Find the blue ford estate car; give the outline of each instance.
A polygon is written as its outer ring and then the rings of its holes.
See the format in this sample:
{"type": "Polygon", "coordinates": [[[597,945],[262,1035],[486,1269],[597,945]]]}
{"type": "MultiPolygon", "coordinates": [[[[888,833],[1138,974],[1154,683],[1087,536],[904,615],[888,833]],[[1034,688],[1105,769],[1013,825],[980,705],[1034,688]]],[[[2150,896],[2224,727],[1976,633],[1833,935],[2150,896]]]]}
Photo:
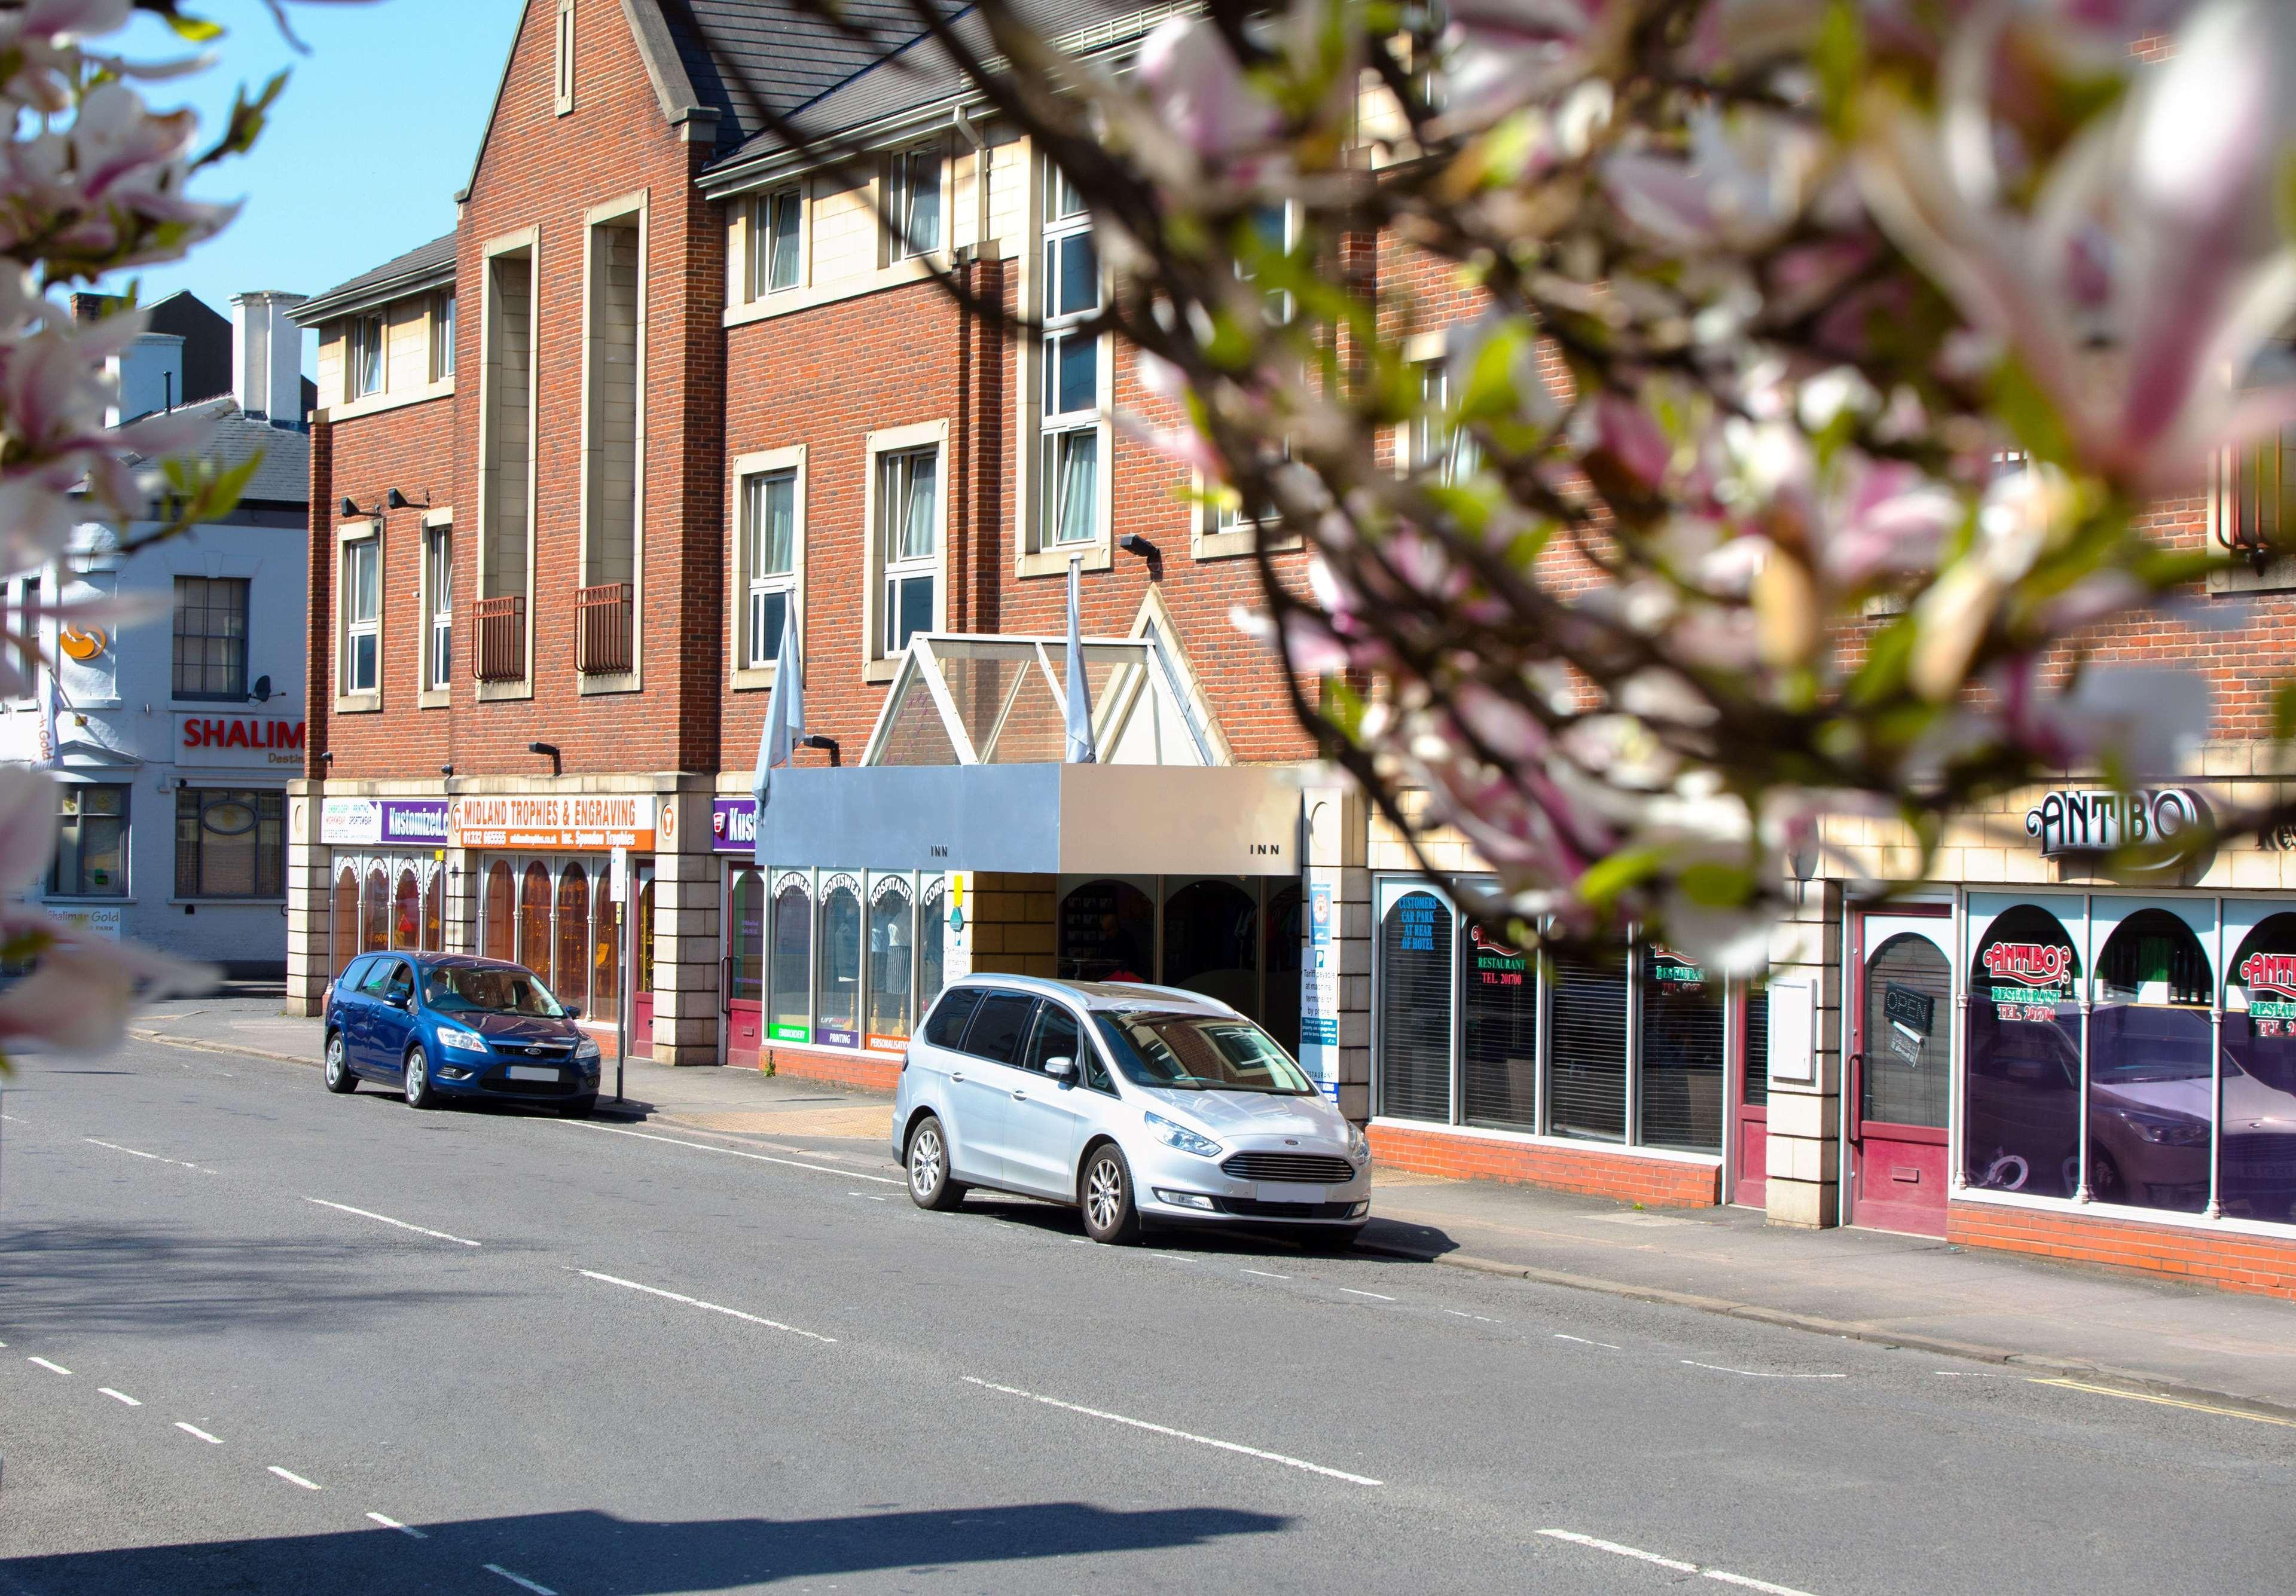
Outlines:
{"type": "Polygon", "coordinates": [[[413,1109],[431,1109],[448,1097],[553,1103],[570,1117],[587,1115],[594,1106],[600,1084],[602,1049],[575,1026],[579,1011],[560,1005],[538,977],[516,963],[463,955],[373,953],[352,960],[331,987],[324,1014],[324,1084],[334,1093],[352,1093],[362,1077],[397,1086],[413,1109]]]}

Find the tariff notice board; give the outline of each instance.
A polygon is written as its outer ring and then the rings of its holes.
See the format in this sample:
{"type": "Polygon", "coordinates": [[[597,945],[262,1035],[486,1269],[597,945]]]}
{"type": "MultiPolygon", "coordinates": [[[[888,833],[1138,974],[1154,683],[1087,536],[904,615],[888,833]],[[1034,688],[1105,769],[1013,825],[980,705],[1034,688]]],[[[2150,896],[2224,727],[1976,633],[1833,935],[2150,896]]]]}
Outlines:
{"type": "Polygon", "coordinates": [[[1301,973],[1300,1061],[1329,1097],[1336,1098],[1339,1071],[1339,941],[1336,936],[1335,882],[1311,878],[1308,886],[1308,949],[1301,973]]]}

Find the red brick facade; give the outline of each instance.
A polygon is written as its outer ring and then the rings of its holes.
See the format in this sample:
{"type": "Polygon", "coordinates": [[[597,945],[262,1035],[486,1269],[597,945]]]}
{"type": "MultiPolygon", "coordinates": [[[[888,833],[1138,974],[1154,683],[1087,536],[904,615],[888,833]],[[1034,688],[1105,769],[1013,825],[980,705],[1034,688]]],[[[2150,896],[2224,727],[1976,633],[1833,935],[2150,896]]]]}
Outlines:
{"type": "Polygon", "coordinates": [[[1949,1208],[1947,1239],[1954,1244],[1997,1248],[2053,1260],[2141,1272],[2229,1290],[2296,1299],[2296,1235],[2285,1240],[2244,1232],[2112,1219],[2092,1214],[1956,1201],[1949,1208]]]}

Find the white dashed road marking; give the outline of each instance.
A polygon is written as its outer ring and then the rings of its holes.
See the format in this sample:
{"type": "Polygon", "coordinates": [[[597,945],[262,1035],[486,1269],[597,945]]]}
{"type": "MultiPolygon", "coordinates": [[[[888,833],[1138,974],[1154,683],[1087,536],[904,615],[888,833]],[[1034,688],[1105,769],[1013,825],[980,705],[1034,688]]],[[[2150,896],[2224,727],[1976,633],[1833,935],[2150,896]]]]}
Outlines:
{"type": "Polygon", "coordinates": [[[593,1271],[578,1270],[585,1277],[734,1318],[745,1322],[826,1344],[836,1344],[833,1338],[681,1294],[593,1271]]]}
{"type": "Polygon", "coordinates": [[[323,1489],[320,1486],[279,1466],[268,1466],[268,1471],[286,1481],[304,1489],[316,1492],[323,1489]]]}
{"type": "Polygon", "coordinates": [[[517,1585],[537,1596],[557,1596],[551,1589],[494,1564],[484,1565],[485,1569],[517,1585]]]}
{"type": "Polygon", "coordinates": [[[211,1445],[222,1445],[222,1439],[186,1422],[177,1420],[175,1427],[200,1440],[211,1445]]]}
{"type": "Polygon", "coordinates": [[[480,1242],[414,1224],[366,1210],[338,1203],[307,1196],[305,1201],[378,1222],[422,1235],[469,1247],[480,1247],[480,1242]]]}
{"type": "Polygon", "coordinates": [[[1546,1528],[1538,1531],[1539,1535],[1660,1567],[1678,1573],[1693,1574],[1738,1587],[1764,1592],[1766,1596],[1811,1596],[1808,1592],[1701,1565],[1586,1535],[1556,1528],[1546,1528]]]}
{"type": "Polygon", "coordinates": [[[1753,1378],[1817,1379],[1838,1379],[1846,1378],[1846,1374],[1835,1372],[1758,1371],[1710,1364],[1685,1359],[1680,1361],[1684,1365],[1753,1378]]]}
{"type": "Polygon", "coordinates": [[[1574,1343],[1605,1348],[1611,1350],[1622,1350],[1619,1346],[1555,1331],[1553,1338],[1574,1343]]]}
{"type": "Polygon", "coordinates": [[[1342,1293],[1365,1297],[1384,1302],[1395,1302],[1398,1298],[1373,1292],[1347,1288],[1340,1288],[1342,1293]]]}
{"type": "Polygon", "coordinates": [[[1156,1423],[1081,1405],[965,1375],[963,1381],[995,1392],[1026,1399],[1061,1410],[1286,1466],[1357,1485],[1377,1487],[1382,1481],[1234,1442],[1200,1436],[1156,1423]]]}
{"type": "Polygon", "coordinates": [[[62,1376],[70,1376],[71,1371],[39,1356],[29,1356],[26,1361],[62,1376]]]}
{"type": "Polygon", "coordinates": [[[1246,1274],[1278,1280],[1289,1281],[1292,1276],[1244,1267],[1241,1272],[1246,1274]]]}
{"type": "Polygon", "coordinates": [[[145,1159],[203,1173],[216,1172],[185,1161],[170,1158],[86,1136],[83,1141],[107,1150],[145,1159]]]}
{"type": "Polygon", "coordinates": [[[144,1405],[138,1400],[111,1387],[99,1387],[99,1392],[122,1404],[132,1407],[144,1405]]]}
{"type": "Polygon", "coordinates": [[[427,1538],[426,1534],[378,1512],[369,1511],[365,1516],[380,1526],[400,1533],[414,1538],[427,1538]]]}

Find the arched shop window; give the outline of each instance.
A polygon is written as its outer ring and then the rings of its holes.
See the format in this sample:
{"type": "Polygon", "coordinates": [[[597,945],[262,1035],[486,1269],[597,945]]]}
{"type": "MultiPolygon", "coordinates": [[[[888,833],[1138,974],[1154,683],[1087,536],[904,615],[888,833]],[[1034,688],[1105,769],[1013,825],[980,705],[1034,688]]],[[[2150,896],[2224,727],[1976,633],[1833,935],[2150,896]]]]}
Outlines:
{"type": "Polygon", "coordinates": [[[422,946],[426,951],[443,951],[443,869],[433,867],[424,890],[422,914],[423,921],[422,946]]]}
{"type": "Polygon", "coordinates": [[[1300,1044],[1301,991],[1305,911],[1303,893],[1297,882],[1287,882],[1271,891],[1266,909],[1260,1024],[1288,1051],[1297,1054],[1300,1044]]]}
{"type": "Polygon", "coordinates": [[[921,1018],[938,996],[946,980],[946,950],[949,906],[946,880],[935,879],[926,885],[919,907],[917,932],[917,986],[914,1016],[921,1018]]]}
{"type": "Polygon", "coordinates": [[[1537,1130],[1537,1080],[1538,999],[1537,952],[1504,944],[1480,925],[1466,928],[1463,1032],[1464,1050],[1464,1117],[1469,1125],[1529,1132],[1537,1130]]]}
{"type": "Polygon", "coordinates": [[[1404,893],[1385,911],[1381,928],[1381,985],[1379,1022],[1380,1114],[1447,1123],[1450,1117],[1450,1039],[1455,921],[1452,909],[1434,894],[1422,890],[1404,893]]]}
{"type": "Polygon", "coordinates": [[[859,1045],[862,914],[858,881],[849,874],[836,874],[824,880],[820,913],[819,957],[816,976],[816,1041],[831,1045],[855,1047],[859,1045]]]}
{"type": "Polygon", "coordinates": [[[1558,954],[1552,962],[1550,1121],[1553,1134],[1620,1142],[1625,1138],[1628,997],[1628,970],[1622,958],[1558,954]]]}
{"type": "Polygon", "coordinates": [[[527,865],[521,885],[520,910],[519,962],[543,979],[545,985],[556,988],[551,971],[553,893],[549,870],[538,861],[527,865]]]}
{"type": "Polygon", "coordinates": [[[1189,883],[1170,894],[1165,908],[1163,983],[1210,995],[1250,1015],[1258,1012],[1257,908],[1252,894],[1232,880],[1205,880],[1189,883]]]}
{"type": "Polygon", "coordinates": [[[2240,941],[2226,970],[2223,1028],[2223,1124],[2219,1168],[2219,1206],[2228,1216],[2270,1221],[2296,1221],[2296,913],[2280,913],[2265,919],[2240,941]]]}
{"type": "Polygon", "coordinates": [[[621,936],[622,928],[621,905],[612,897],[613,883],[610,870],[598,875],[593,885],[589,1017],[603,1022],[612,1022],[618,1018],[620,993],[621,936]]]}
{"type": "Polygon", "coordinates": [[[562,1003],[587,1011],[587,981],[590,894],[587,874],[579,863],[568,863],[561,872],[556,914],[556,978],[554,989],[562,1003]]]}
{"type": "Polygon", "coordinates": [[[420,890],[414,870],[406,866],[399,871],[391,914],[391,947],[399,950],[414,950],[420,946],[421,913],[420,890]]]}
{"type": "Polygon", "coordinates": [[[1640,951],[1641,1143],[1652,1146],[1717,1153],[1721,1148],[1725,1012],[1718,985],[1709,980],[1702,968],[1685,956],[1657,945],[1645,945],[1640,951]]]}
{"type": "Polygon", "coordinates": [[[869,904],[867,981],[864,1033],[867,1044],[899,1046],[910,1034],[909,1003],[914,962],[914,932],[910,890],[906,881],[896,876],[880,879],[873,888],[869,904]]]}
{"type": "Polygon", "coordinates": [[[511,962],[516,960],[514,887],[512,871],[507,863],[497,861],[488,869],[483,913],[484,928],[484,956],[511,962]]]}
{"type": "Polygon", "coordinates": [[[792,871],[781,876],[773,898],[770,986],[769,1039],[803,1044],[811,1040],[810,1014],[812,904],[807,876],[792,871]]]}
{"type": "Polygon", "coordinates": [[[2097,954],[2095,999],[2090,1019],[2087,1176],[2095,1200],[2191,1213],[2204,1211],[2209,1197],[2214,1048],[2209,959],[2193,927],[2173,912],[2156,907],[2141,909],[2121,921],[2097,954]]]}
{"type": "Polygon", "coordinates": [[[1949,1092],[1949,1031],[1939,1020],[1951,1012],[1950,962],[1931,940],[1923,936],[1901,933],[1882,942],[1868,957],[1865,981],[1864,1053],[1859,1078],[1861,1117],[1887,1124],[1939,1128],[1947,1124],[1949,1092]]]}
{"type": "Polygon", "coordinates": [[[765,986],[765,927],[766,884],[758,872],[746,869],[736,872],[731,893],[730,916],[731,1000],[738,1003],[763,1003],[765,986]]]}
{"type": "MultiPolygon", "coordinates": [[[[2075,943],[2055,915],[2035,904],[2018,904],[1994,918],[1970,965],[1964,1142],[1966,1178],[1972,1186],[2059,1198],[2074,1195],[2079,1175],[2080,1019],[2076,994],[2081,973],[2075,943]]],[[[1867,1076],[1871,1080],[1877,1055],[1869,1049],[1867,1076]]],[[[1868,975],[1869,992],[1883,985],[1868,975]]]]}
{"type": "Polygon", "coordinates": [[[381,866],[378,864],[370,870],[363,888],[361,925],[361,952],[375,951],[388,947],[390,914],[388,880],[381,866]]]}
{"type": "Polygon", "coordinates": [[[1150,896],[1131,883],[1115,880],[1096,880],[1071,888],[1062,900],[1058,930],[1058,970],[1062,979],[1093,981],[1149,981],[1154,978],[1155,909],[1150,896]]]}
{"type": "Polygon", "coordinates": [[[331,952],[333,974],[340,975],[346,964],[359,953],[359,913],[357,873],[355,867],[346,864],[336,871],[331,910],[331,952]]]}

